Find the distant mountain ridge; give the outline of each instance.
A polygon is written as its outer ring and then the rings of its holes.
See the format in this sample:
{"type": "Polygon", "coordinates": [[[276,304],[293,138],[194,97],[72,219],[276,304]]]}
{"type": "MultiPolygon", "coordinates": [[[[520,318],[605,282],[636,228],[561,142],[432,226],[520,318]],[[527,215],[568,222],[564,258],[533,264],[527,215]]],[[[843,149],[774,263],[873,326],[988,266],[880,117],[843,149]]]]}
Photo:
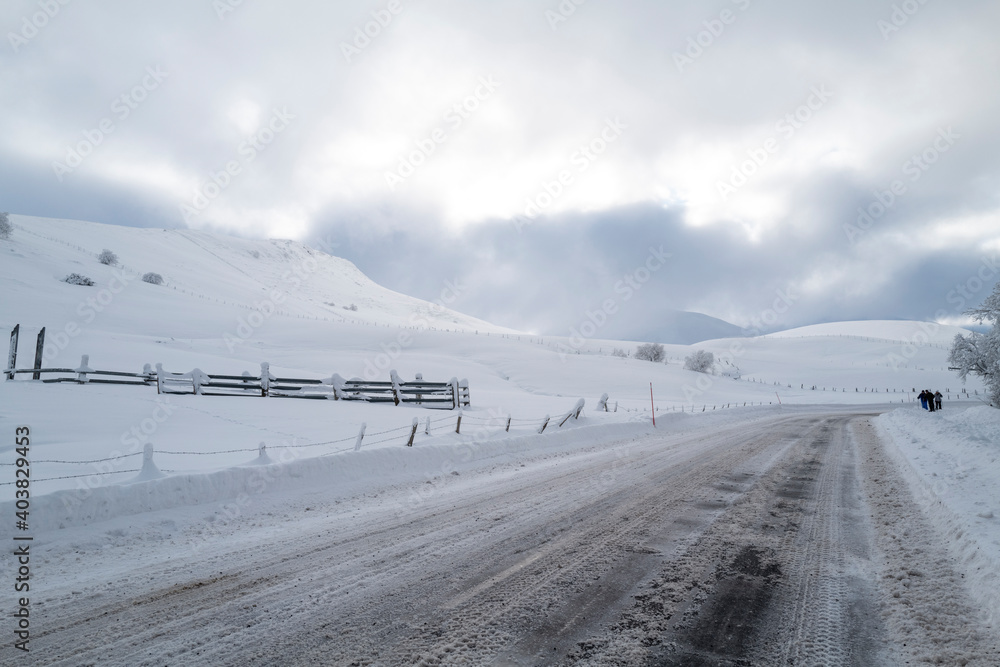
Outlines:
{"type": "Polygon", "coordinates": [[[646,340],[668,344],[689,345],[709,340],[744,336],[744,329],[726,321],[696,312],[671,310],[657,315],[655,324],[648,325],[645,329],[639,328],[636,340],[646,340]]]}

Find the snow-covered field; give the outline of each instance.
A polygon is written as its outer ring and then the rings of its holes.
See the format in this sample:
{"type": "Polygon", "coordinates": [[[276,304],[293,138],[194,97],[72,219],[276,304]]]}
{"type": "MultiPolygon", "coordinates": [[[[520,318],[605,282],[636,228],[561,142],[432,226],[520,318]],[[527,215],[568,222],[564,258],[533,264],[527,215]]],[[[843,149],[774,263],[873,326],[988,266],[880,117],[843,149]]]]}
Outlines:
{"type": "MultiPolygon", "coordinates": [[[[797,410],[886,412],[876,422],[919,502],[951,544],[958,567],[976,587],[986,614],[1000,612],[1000,502],[995,483],[1000,475],[1000,411],[981,406],[982,384],[961,385],[945,360],[957,328],[917,322],[866,322],[819,325],[762,337],[708,341],[694,346],[666,345],[667,364],[611,356],[614,347],[634,350],[635,344],[595,339],[582,341],[517,333],[450,311],[455,295],[443,284],[441,302],[432,305],[379,288],[349,263],[292,242],[228,239],[191,231],[147,230],[13,216],[14,236],[0,243],[0,332],[22,325],[18,368],[30,367],[37,330],[46,326],[45,367],[76,367],[84,354],[95,369],[138,372],[148,363],[176,372],[257,373],[265,361],[276,375],[321,379],[333,374],[385,381],[393,369],[406,380],[420,374],[427,380],[469,379],[473,406],[464,410],[461,434],[456,432],[456,412],[339,401],[157,395],[155,387],[32,383],[23,375],[0,386],[0,497],[1,535],[13,531],[15,427],[28,426],[31,434],[31,527],[48,560],[61,560],[86,543],[84,565],[97,557],[96,542],[128,540],[140,561],[153,558],[159,542],[178,532],[201,531],[205,541],[242,539],[226,527],[233,519],[266,511],[299,514],[312,498],[339,499],[376,496],[387,486],[412,488],[399,509],[420,504],[454,473],[587,450],[652,433],[650,383],[660,432],[707,433],[797,410]],[[716,353],[719,374],[706,375],[684,370],[683,359],[699,348],[716,353]],[[945,393],[945,411],[929,415],[915,406],[915,393],[927,388],[945,393]],[[101,265],[95,257],[106,247],[120,256],[120,268],[101,265]],[[93,279],[94,287],[67,285],[61,279],[73,271],[93,279]],[[559,423],[580,397],[587,402],[581,418],[559,423]],[[148,270],[162,274],[165,284],[157,287],[137,279],[148,270]],[[143,445],[153,444],[155,469],[143,464],[143,445]],[[404,447],[415,417],[420,422],[413,448],[404,447]],[[594,409],[603,393],[609,394],[609,413],[594,409]],[[354,445],[362,422],[368,429],[359,452],[354,445]],[[554,419],[541,436],[537,432],[548,415],[554,419]]],[[[1,576],[8,581],[13,565],[5,559],[1,576]]]]}

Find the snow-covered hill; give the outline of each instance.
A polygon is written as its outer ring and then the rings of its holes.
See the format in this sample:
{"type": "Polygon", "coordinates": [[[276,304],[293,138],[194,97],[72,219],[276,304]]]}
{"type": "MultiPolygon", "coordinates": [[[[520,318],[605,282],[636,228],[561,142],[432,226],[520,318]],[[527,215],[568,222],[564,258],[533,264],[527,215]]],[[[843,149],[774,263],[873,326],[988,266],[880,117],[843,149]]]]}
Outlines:
{"type": "MultiPolygon", "coordinates": [[[[384,381],[394,369],[405,379],[421,374],[428,380],[470,379],[473,405],[466,412],[466,425],[476,425],[471,436],[454,434],[454,424],[418,434],[418,446],[529,436],[537,431],[545,416],[566,413],[580,397],[587,400],[587,424],[620,427],[649,420],[651,382],[657,411],[675,415],[796,404],[912,404],[914,389],[941,389],[950,401],[975,399],[982,385],[970,381],[968,397],[947,365],[947,345],[956,330],[920,322],[876,322],[818,326],[756,338],[723,338],[690,345],[666,345],[667,364],[612,356],[615,347],[634,352],[635,342],[531,336],[510,331],[379,287],[350,263],[290,241],[255,241],[182,230],[164,231],[14,216],[13,238],[0,242],[0,333],[21,324],[19,368],[31,367],[36,332],[46,326],[45,366],[75,367],[86,354],[93,369],[135,372],[157,363],[174,372],[202,371],[214,374],[256,373],[265,361],[278,376],[320,378],[333,374],[384,381]],[[684,358],[700,348],[716,353],[717,373],[706,375],[684,370],[684,358]],[[96,256],[105,248],[119,255],[120,269],[100,264],[96,256]],[[84,274],[96,283],[89,288],[61,282],[68,273],[84,274]],[[149,285],[136,277],[149,271],[163,275],[165,285],[149,285]],[[592,412],[604,392],[611,396],[611,413],[592,412]]],[[[168,419],[149,421],[165,413],[153,388],[36,384],[23,377],[0,383],[0,428],[27,422],[38,431],[36,453],[41,460],[94,460],[125,452],[137,456],[135,428],[159,450],[201,453],[172,457],[167,469],[190,475],[227,468],[252,460],[259,442],[309,458],[351,449],[361,422],[373,431],[410,430],[413,417],[442,419],[442,413],[358,403],[171,396],[168,419]],[[289,445],[333,442],[350,442],[295,450],[289,445]]],[[[79,487],[79,465],[48,464],[38,471],[37,493],[79,487]]],[[[113,485],[128,479],[132,458],[98,477],[97,486],[113,485]]],[[[366,439],[365,448],[398,447],[401,435],[366,439]]]]}
{"type": "MultiPolygon", "coordinates": [[[[53,326],[71,322],[125,333],[180,337],[200,337],[227,328],[234,329],[255,310],[268,320],[274,315],[302,320],[456,330],[503,332],[502,328],[448,309],[447,302],[454,299],[443,286],[442,302],[433,304],[387,290],[371,281],[350,262],[290,240],[249,240],[189,230],[147,229],[13,215],[14,234],[0,248],[0,283],[4,285],[0,327],[8,329],[16,322],[53,326]],[[61,282],[70,273],[82,274],[96,283],[91,289],[61,282]],[[107,248],[120,259],[117,267],[102,265],[96,257],[107,248]],[[150,272],[161,274],[165,282],[161,287],[141,282],[141,276],[150,272]]],[[[327,240],[328,251],[335,252],[336,240],[327,240]]]]}

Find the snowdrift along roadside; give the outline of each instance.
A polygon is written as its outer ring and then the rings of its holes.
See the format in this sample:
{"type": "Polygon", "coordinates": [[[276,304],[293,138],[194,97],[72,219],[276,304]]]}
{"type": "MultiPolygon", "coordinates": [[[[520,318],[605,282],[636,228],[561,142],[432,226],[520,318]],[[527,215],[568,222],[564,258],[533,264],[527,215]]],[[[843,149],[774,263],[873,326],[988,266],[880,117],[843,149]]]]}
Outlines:
{"type": "MultiPolygon", "coordinates": [[[[386,484],[404,482],[412,478],[422,481],[459,470],[468,465],[492,459],[517,457],[525,454],[597,445],[650,432],[653,426],[645,422],[591,425],[543,434],[482,441],[474,439],[447,444],[430,444],[417,447],[378,448],[321,457],[293,456],[294,450],[283,450],[277,461],[271,463],[252,461],[243,466],[202,474],[185,474],[94,488],[82,493],[78,490],[58,491],[32,499],[32,527],[42,531],[90,524],[119,517],[185,506],[223,502],[235,504],[233,511],[246,504],[253,495],[322,486],[346,492],[356,492],[386,484]]],[[[13,514],[15,505],[13,501],[0,504],[0,511],[13,514]]]]}
{"type": "Polygon", "coordinates": [[[996,626],[1000,623],[1000,488],[997,483],[1000,478],[1000,410],[985,407],[930,413],[919,408],[900,409],[883,415],[874,421],[887,442],[889,451],[909,483],[915,498],[950,545],[951,552],[968,582],[970,593],[983,605],[987,618],[981,619],[996,626]]]}

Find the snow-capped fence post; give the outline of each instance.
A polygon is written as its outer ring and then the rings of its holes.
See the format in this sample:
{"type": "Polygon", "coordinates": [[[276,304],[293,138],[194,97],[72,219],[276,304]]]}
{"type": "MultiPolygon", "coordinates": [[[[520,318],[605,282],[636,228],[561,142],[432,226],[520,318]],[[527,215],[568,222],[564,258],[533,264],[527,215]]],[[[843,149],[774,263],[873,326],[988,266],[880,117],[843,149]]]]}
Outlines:
{"type": "Polygon", "coordinates": [[[144,445],[142,468],[139,477],[143,479],[162,477],[163,475],[158,469],[154,462],[153,457],[154,451],[152,442],[144,445]]]}
{"type": "Polygon", "coordinates": [[[261,362],[261,378],[260,382],[261,388],[261,393],[262,397],[268,397],[270,389],[270,382],[272,378],[269,371],[269,362],[261,362]]]}
{"type": "Polygon", "coordinates": [[[339,400],[343,397],[346,380],[336,373],[331,376],[330,380],[333,396],[335,400],[339,400]]]}
{"type": "Polygon", "coordinates": [[[6,375],[6,380],[13,380],[15,376],[13,372],[16,368],[16,362],[19,333],[19,325],[17,323],[11,333],[7,367],[8,371],[6,375]]]}
{"type": "MultiPolygon", "coordinates": [[[[45,327],[43,327],[38,335],[36,343],[36,350],[33,369],[35,370],[32,376],[32,380],[40,380],[41,378],[40,370],[42,367],[42,362],[45,338],[45,327]]],[[[86,362],[82,365],[86,366],[86,362]]]]}
{"type": "Polygon", "coordinates": [[[453,398],[453,409],[458,409],[461,407],[460,402],[460,392],[458,380],[457,378],[453,377],[450,382],[452,388],[453,398]]]}
{"type": "Polygon", "coordinates": [[[259,459],[263,460],[267,457],[266,450],[266,446],[265,442],[260,442],[258,449],[259,459]]]}
{"type": "Polygon", "coordinates": [[[459,382],[459,405],[471,405],[471,397],[468,379],[464,379],[459,382]],[[469,400],[465,400],[468,396],[469,400]]]}
{"type": "Polygon", "coordinates": [[[354,451],[360,451],[362,444],[363,439],[365,435],[366,427],[366,423],[362,423],[359,433],[356,440],[354,451]]]}
{"type": "Polygon", "coordinates": [[[164,390],[164,372],[163,368],[162,363],[156,363],[156,370],[157,390],[158,394],[163,394],[164,390]]]}
{"type": "Polygon", "coordinates": [[[93,373],[94,369],[89,368],[89,355],[82,355],[80,367],[74,370],[78,375],[77,381],[82,384],[86,384],[88,382],[87,373],[93,373]]]}
{"type": "Polygon", "coordinates": [[[413,419],[411,433],[407,445],[408,447],[412,447],[414,440],[419,424],[419,419],[415,417],[413,419]]]}
{"type": "Polygon", "coordinates": [[[456,434],[460,434],[461,422],[462,422],[463,412],[460,408],[459,410],[457,419],[456,430],[456,434]]]}
{"type": "Polygon", "coordinates": [[[575,407],[575,412],[574,419],[578,420],[582,411],[585,406],[585,399],[581,398],[575,407]]]}
{"type": "Polygon", "coordinates": [[[597,411],[609,412],[607,404],[609,397],[607,393],[604,393],[599,400],[597,406],[597,411]]]}
{"type": "Polygon", "coordinates": [[[200,370],[201,369],[196,368],[191,371],[190,375],[192,380],[193,390],[195,395],[203,395],[203,390],[202,385],[209,383],[209,376],[200,370]]]}
{"type": "Polygon", "coordinates": [[[394,403],[397,407],[402,402],[401,379],[395,370],[390,370],[390,377],[392,385],[394,403]]]}
{"type": "Polygon", "coordinates": [[[545,419],[538,432],[540,434],[542,434],[546,428],[550,420],[550,416],[546,415],[545,419]]]}
{"type": "Polygon", "coordinates": [[[425,435],[430,436],[431,434],[431,420],[429,416],[426,418],[425,435]]]}
{"type": "Polygon", "coordinates": [[[142,375],[144,375],[144,383],[148,385],[152,381],[154,373],[150,364],[144,364],[142,375]]]}

